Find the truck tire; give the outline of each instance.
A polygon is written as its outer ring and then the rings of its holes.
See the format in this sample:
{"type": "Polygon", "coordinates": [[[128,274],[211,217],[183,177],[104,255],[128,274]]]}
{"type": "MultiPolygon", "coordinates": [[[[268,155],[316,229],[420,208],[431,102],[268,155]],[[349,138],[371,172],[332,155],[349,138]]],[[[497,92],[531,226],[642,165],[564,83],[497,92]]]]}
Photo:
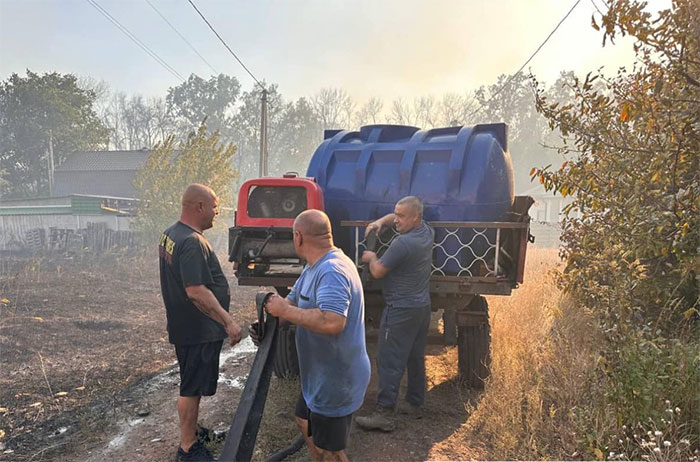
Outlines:
{"type": "Polygon", "coordinates": [[[287,379],[294,378],[299,376],[299,369],[298,358],[295,340],[295,327],[290,325],[279,327],[275,348],[273,362],[273,369],[276,376],[281,379],[287,379]]]}
{"type": "Polygon", "coordinates": [[[458,328],[458,365],[460,378],[469,388],[484,389],[484,381],[490,373],[490,332],[487,301],[481,296],[475,296],[471,303],[466,307],[468,316],[462,316],[458,328]]]}
{"type": "Polygon", "coordinates": [[[457,345],[457,335],[456,314],[456,310],[451,310],[445,309],[442,314],[443,326],[443,339],[445,345],[457,345]]]}

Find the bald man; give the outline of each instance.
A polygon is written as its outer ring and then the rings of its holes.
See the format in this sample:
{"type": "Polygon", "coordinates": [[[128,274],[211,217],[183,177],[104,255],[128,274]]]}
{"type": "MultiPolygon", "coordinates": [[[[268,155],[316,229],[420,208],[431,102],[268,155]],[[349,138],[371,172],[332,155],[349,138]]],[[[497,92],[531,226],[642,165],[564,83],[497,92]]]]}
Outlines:
{"type": "Polygon", "coordinates": [[[169,340],[174,345],[180,371],[180,391],[177,405],[180,424],[180,445],[177,452],[177,461],[203,461],[214,460],[211,454],[196,438],[196,427],[201,396],[210,396],[216,393],[219,368],[219,356],[224,338],[228,335],[231,346],[239,342],[242,336],[241,329],[229,314],[230,292],[227,280],[222,271],[218,260],[211,246],[202,233],[211,227],[218,212],[218,197],[209,187],[199,184],[192,184],[187,187],[182,198],[181,219],[161,234],[159,249],[161,289],[166,311],[169,340]]]}
{"type": "Polygon", "coordinates": [[[295,251],[307,263],[287,298],[273,296],[265,306],[269,313],[297,325],[296,342],[299,359],[302,393],[297,403],[295,414],[313,461],[348,461],[345,451],[354,412],[362,405],[370,376],[370,364],[365,345],[364,304],[362,285],[355,265],[342,251],[334,246],[329,219],[323,211],[306,210],[296,218],[293,228],[295,251]]]}

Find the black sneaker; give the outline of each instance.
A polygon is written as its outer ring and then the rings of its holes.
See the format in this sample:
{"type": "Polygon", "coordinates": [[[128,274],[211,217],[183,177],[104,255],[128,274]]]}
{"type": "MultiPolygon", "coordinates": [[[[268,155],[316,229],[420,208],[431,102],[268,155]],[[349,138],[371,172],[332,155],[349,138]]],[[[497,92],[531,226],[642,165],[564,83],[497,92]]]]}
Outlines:
{"type": "Polygon", "coordinates": [[[205,462],[216,461],[212,455],[209,451],[200,441],[196,441],[190,448],[189,451],[186,452],[180,447],[177,452],[177,462],[193,461],[200,462],[205,462]]]}

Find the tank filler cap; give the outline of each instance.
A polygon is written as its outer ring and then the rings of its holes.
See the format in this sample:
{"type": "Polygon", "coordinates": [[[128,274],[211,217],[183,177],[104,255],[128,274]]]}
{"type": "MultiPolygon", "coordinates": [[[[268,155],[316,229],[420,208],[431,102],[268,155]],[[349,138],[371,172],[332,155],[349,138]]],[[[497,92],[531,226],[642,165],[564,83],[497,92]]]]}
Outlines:
{"type": "Polygon", "coordinates": [[[298,177],[298,173],[296,172],[285,172],[287,173],[283,174],[283,178],[294,178],[298,177]]]}

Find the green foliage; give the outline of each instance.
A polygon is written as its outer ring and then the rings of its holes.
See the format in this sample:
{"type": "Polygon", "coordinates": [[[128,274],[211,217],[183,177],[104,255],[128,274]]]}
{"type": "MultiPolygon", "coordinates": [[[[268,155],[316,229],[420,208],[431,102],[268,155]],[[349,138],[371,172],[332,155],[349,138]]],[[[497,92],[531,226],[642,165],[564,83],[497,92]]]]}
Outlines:
{"type": "Polygon", "coordinates": [[[564,163],[559,170],[535,169],[530,173],[550,190],[575,197],[569,212],[578,212],[580,217],[570,213],[566,225],[564,254],[567,258],[567,282],[575,289],[580,289],[590,303],[602,296],[608,305],[619,302],[631,310],[611,313],[611,320],[625,323],[637,315],[654,320],[672,330],[684,321],[686,311],[697,307],[696,274],[700,236],[700,169],[698,163],[700,148],[700,62],[689,57],[698,57],[698,36],[691,33],[691,6],[688,0],[675,2],[674,9],[662,12],[659,21],[652,24],[649,15],[632,1],[617,2],[603,19],[607,37],[633,32],[637,38],[638,67],[632,73],[621,69],[615,78],[607,79],[602,74],[588,75],[584,81],[576,79],[572,86],[577,101],[566,105],[550,104],[540,91],[537,102],[538,108],[565,137],[564,152],[577,154],[573,161],[564,163]],[[605,92],[594,89],[593,82],[599,78],[605,81],[605,92]]]}
{"type": "Polygon", "coordinates": [[[77,78],[71,74],[47,73],[42,75],[28,71],[26,78],[13,73],[7,80],[0,82],[0,168],[6,170],[4,194],[9,197],[29,197],[49,194],[47,153],[50,135],[53,141],[54,159],[55,166],[59,166],[72,151],[100,149],[106,143],[108,131],[98,118],[93,107],[95,92],[79,88],[77,78]]]}
{"type": "Polygon", "coordinates": [[[697,435],[700,410],[698,406],[698,281],[700,230],[700,5],[697,0],[676,0],[655,18],[645,10],[645,4],[634,0],[609,2],[607,14],[592,23],[610,41],[624,35],[634,36],[637,60],[632,70],[620,69],[614,77],[607,77],[599,71],[569,84],[574,102],[551,101],[538,87],[537,108],[548,120],[551,128],[562,132],[564,144],[559,151],[572,157],[559,168],[534,168],[530,174],[549,190],[574,198],[564,223],[562,256],[567,260],[562,285],[598,315],[608,344],[603,353],[604,368],[610,379],[606,392],[607,402],[614,406],[618,424],[638,425],[649,420],[656,425],[663,416],[663,398],[672,400],[685,411],[678,428],[697,435]]]}
{"type": "MultiPolygon", "coordinates": [[[[683,407],[686,414],[693,415],[700,413],[700,395],[697,388],[700,383],[700,345],[696,342],[682,342],[678,339],[654,338],[650,340],[644,337],[654,337],[650,335],[629,339],[620,347],[619,358],[610,368],[611,384],[607,391],[608,402],[612,404],[616,412],[618,420],[622,422],[646,422],[650,417],[653,422],[660,422],[666,417],[665,400],[676,403],[683,407]]],[[[689,430],[696,435],[700,434],[700,421],[688,421],[689,430]]]]}
{"type": "Polygon", "coordinates": [[[233,185],[236,175],[232,162],[236,149],[234,145],[221,142],[218,132],[208,134],[205,126],[201,125],[196,133],[191,133],[187,140],[176,145],[175,137],[171,136],[154,148],[142,169],[137,172],[134,182],[141,201],[136,222],[136,227],[143,237],[145,242],[154,242],[161,231],[178,219],[182,194],[187,186],[192,183],[199,183],[207,185],[213,189],[218,196],[220,208],[233,206],[233,185]]]}
{"type": "Polygon", "coordinates": [[[170,88],[166,99],[168,107],[174,114],[187,120],[191,127],[197,127],[204,123],[213,131],[223,131],[230,127],[231,112],[235,104],[240,91],[240,85],[237,78],[223,74],[212,76],[208,81],[192,73],[187,81],[178,86],[170,88]]]}

